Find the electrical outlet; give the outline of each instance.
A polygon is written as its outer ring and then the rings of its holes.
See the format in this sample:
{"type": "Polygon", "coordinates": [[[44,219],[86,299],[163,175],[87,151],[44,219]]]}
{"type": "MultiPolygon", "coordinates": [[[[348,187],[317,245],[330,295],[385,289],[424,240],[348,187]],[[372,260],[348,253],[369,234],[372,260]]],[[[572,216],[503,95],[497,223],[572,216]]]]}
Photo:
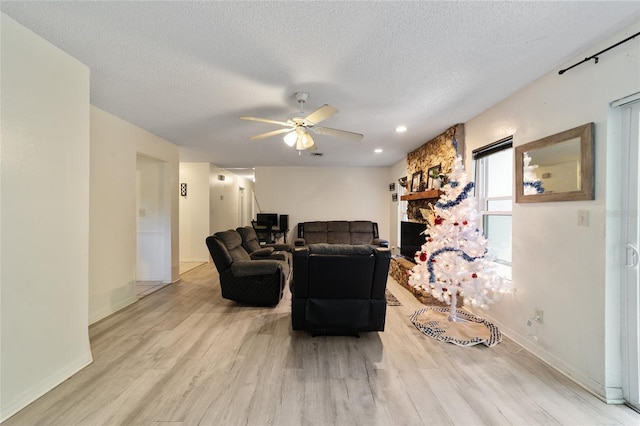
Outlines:
{"type": "Polygon", "coordinates": [[[536,308],[534,311],[534,316],[539,323],[542,324],[543,322],[543,310],[539,308],[536,308]]]}

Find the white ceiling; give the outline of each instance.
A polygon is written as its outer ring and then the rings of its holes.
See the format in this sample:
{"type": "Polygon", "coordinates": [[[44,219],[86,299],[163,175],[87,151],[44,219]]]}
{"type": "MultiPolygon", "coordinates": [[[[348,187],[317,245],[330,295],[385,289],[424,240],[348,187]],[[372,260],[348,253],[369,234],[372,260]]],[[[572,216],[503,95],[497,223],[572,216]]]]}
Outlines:
{"type": "MultiPolygon", "coordinates": [[[[207,161],[228,169],[264,166],[388,166],[454,124],[468,120],[616,32],[640,19],[640,2],[591,1],[421,2],[359,1],[355,2],[139,1],[125,2],[79,1],[19,2],[1,1],[0,10],[91,67],[91,103],[180,146],[182,161],[207,161]],[[254,142],[248,138],[280,127],[238,119],[245,114],[283,121],[298,109],[292,93],[303,90],[311,94],[304,111],[309,112],[327,103],[341,110],[321,125],[365,134],[360,144],[314,134],[322,158],[285,146],[280,135],[254,142]],[[409,129],[401,135],[393,131],[400,124],[409,129]],[[384,153],[374,154],[374,148],[382,148],[384,153]]],[[[572,79],[571,70],[558,79],[572,79]]]]}

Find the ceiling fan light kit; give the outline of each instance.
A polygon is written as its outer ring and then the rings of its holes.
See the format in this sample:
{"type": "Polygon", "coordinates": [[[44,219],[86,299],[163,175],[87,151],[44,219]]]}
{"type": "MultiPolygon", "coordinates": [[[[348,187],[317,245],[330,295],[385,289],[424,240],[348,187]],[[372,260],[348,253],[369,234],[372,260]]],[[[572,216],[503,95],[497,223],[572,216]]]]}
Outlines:
{"type": "Polygon", "coordinates": [[[293,147],[296,143],[297,139],[297,135],[295,131],[291,131],[284,136],[284,141],[288,146],[293,147]]]}
{"type": "Polygon", "coordinates": [[[300,112],[295,114],[285,122],[255,117],[244,116],[239,118],[246,120],[255,121],[282,126],[282,129],[277,130],[257,135],[249,138],[253,140],[261,139],[285,133],[284,141],[287,145],[292,147],[295,145],[297,150],[300,151],[315,147],[315,142],[309,132],[310,131],[318,134],[341,138],[357,142],[361,141],[364,138],[362,134],[324,127],[316,127],[316,124],[330,117],[339,111],[335,108],[326,104],[305,116],[304,109],[304,104],[309,98],[309,94],[305,92],[296,92],[293,96],[300,106],[300,112]]]}
{"type": "Polygon", "coordinates": [[[310,135],[308,133],[304,132],[300,137],[298,137],[297,143],[297,147],[295,147],[299,150],[303,150],[308,149],[314,146],[314,141],[310,135]]]}

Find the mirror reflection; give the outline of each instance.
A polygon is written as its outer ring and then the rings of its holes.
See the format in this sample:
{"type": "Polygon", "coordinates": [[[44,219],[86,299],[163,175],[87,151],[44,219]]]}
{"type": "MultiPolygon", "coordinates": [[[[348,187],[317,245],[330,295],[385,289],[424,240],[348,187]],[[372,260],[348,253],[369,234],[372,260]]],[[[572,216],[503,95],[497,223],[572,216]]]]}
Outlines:
{"type": "Polygon", "coordinates": [[[525,195],[560,192],[580,191],[581,187],[580,138],[576,137],[553,145],[531,150],[523,153],[523,190],[525,195]]]}
{"type": "Polygon", "coordinates": [[[594,177],[593,122],[584,125],[516,147],[515,154],[516,164],[516,203],[552,201],[594,200],[594,177]]]}

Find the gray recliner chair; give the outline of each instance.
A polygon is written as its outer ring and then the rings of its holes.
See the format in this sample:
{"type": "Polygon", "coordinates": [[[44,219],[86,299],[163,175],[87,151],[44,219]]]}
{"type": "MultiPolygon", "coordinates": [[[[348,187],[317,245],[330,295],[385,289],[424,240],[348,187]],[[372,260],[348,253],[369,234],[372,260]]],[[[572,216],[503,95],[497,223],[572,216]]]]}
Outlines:
{"type": "Polygon", "coordinates": [[[253,260],[242,245],[241,235],[235,230],[220,232],[206,238],[206,243],[219,275],[222,297],[236,302],[264,306],[275,306],[281,300],[285,286],[289,284],[291,269],[287,261],[272,259],[253,260]]]}

